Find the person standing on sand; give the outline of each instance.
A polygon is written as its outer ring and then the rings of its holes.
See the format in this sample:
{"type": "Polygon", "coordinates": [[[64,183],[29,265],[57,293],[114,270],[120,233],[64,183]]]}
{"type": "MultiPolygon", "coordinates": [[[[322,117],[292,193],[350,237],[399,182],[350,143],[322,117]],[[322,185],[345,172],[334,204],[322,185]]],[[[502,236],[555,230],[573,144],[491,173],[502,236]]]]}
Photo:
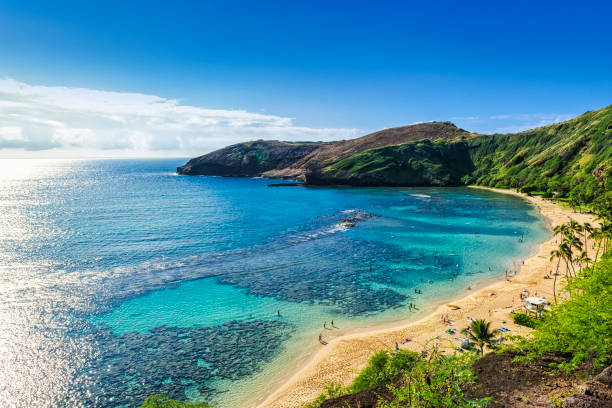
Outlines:
{"type": "Polygon", "coordinates": [[[326,329],[326,322],[324,322],[323,328],[326,329]]]}

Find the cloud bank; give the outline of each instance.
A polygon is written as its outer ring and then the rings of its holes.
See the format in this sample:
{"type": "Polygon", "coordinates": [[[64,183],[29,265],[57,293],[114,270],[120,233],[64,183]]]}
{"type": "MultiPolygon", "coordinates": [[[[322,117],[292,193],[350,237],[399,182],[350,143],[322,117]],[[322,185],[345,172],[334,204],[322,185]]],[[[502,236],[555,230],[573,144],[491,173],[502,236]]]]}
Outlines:
{"type": "Polygon", "coordinates": [[[565,121],[573,118],[577,116],[576,114],[566,114],[531,113],[527,114],[505,114],[488,116],[483,118],[476,116],[452,117],[450,120],[456,121],[459,125],[469,130],[485,134],[508,133],[514,133],[565,121]]]}
{"type": "Polygon", "coordinates": [[[234,143],[257,139],[274,139],[290,141],[307,140],[334,140],[356,137],[359,133],[358,129],[327,128],[313,128],[296,126],[291,118],[249,112],[242,110],[207,109],[183,104],[176,100],[147,94],[114,92],[82,88],[31,85],[11,79],[0,79],[0,155],[62,156],[80,154],[95,156],[135,156],[192,155],[201,154],[234,143]]]}

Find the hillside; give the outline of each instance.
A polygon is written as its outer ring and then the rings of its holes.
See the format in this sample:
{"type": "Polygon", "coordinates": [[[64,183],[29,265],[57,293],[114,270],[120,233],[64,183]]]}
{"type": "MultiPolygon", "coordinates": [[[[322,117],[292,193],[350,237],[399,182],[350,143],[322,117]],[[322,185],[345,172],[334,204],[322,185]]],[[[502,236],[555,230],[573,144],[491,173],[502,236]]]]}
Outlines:
{"type": "Polygon", "coordinates": [[[263,174],[267,177],[295,178],[304,179],[309,175],[311,180],[315,180],[315,175],[319,175],[323,169],[337,162],[367,150],[387,146],[394,146],[418,140],[450,140],[473,137],[474,135],[462,129],[458,128],[450,122],[429,122],[414,125],[385,129],[359,138],[322,145],[309,154],[297,161],[287,168],[263,174]]]}
{"type": "Polygon", "coordinates": [[[260,176],[263,172],[288,167],[322,145],[318,143],[292,143],[276,141],[267,141],[259,140],[256,141],[232,145],[193,159],[188,162],[183,166],[177,168],[178,174],[197,175],[228,176],[260,176]]]}
{"type": "Polygon", "coordinates": [[[589,202],[612,189],[612,105],[596,111],[591,111],[571,120],[514,134],[479,135],[460,129],[448,122],[433,122],[383,130],[352,140],[312,145],[287,145],[280,142],[254,142],[231,146],[193,160],[179,169],[179,174],[250,175],[260,174],[266,177],[295,178],[317,185],[340,184],[362,186],[448,186],[475,184],[506,188],[519,188],[525,191],[540,191],[547,195],[572,198],[578,202],[589,202]]]}
{"type": "Polygon", "coordinates": [[[565,196],[571,192],[577,202],[592,201],[600,191],[610,191],[612,187],[612,105],[602,109],[588,112],[576,118],[560,123],[530,130],[516,134],[483,136],[469,142],[470,155],[476,169],[466,181],[489,186],[521,188],[525,191],[547,191],[551,194],[558,193],[565,196]]]}

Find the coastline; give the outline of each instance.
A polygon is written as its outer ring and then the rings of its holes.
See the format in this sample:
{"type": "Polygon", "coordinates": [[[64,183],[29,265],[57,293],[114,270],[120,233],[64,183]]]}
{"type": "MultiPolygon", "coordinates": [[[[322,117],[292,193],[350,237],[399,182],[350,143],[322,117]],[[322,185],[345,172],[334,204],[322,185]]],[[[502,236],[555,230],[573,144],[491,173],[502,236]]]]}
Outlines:
{"type": "MultiPolygon", "coordinates": [[[[511,330],[510,334],[526,334],[529,329],[512,323],[510,312],[521,307],[519,295],[524,288],[532,294],[552,299],[552,281],[543,277],[554,267],[549,260],[550,252],[556,244],[556,238],[552,237],[539,245],[536,252],[524,261],[519,273],[507,282],[504,278],[486,281],[474,288],[436,305],[416,321],[400,322],[358,330],[332,339],[326,346],[317,345],[314,352],[304,359],[293,374],[286,377],[276,388],[261,396],[254,407],[297,408],[315,399],[327,384],[334,383],[348,385],[366,364],[371,355],[380,349],[393,350],[397,341],[402,349],[421,351],[426,344],[436,342],[450,353],[459,343],[455,336],[444,333],[448,327],[439,318],[444,313],[454,323],[453,328],[459,330],[467,326],[467,317],[482,318],[492,322],[493,328],[505,327],[511,330]],[[448,301],[461,308],[453,311],[447,306],[448,301]],[[407,344],[400,344],[406,338],[412,339],[407,344]]],[[[477,186],[471,187],[522,197],[531,203],[548,222],[551,228],[573,219],[579,222],[593,222],[593,215],[574,213],[550,201],[509,190],[503,190],[477,186]]]]}

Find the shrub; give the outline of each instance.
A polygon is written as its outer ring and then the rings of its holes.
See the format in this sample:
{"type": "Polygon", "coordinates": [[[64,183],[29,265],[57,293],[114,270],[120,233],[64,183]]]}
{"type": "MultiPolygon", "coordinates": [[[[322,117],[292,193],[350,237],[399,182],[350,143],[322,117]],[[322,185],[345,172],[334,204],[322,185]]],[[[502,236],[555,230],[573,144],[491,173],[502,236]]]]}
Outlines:
{"type": "Polygon", "coordinates": [[[476,380],[471,366],[477,357],[475,352],[449,356],[436,356],[430,359],[420,359],[411,371],[407,373],[402,385],[398,387],[390,387],[395,399],[391,401],[380,401],[378,406],[382,408],[402,408],[406,407],[425,408],[433,407],[446,408],[464,407],[462,408],[483,407],[489,402],[491,398],[477,399],[469,399],[464,394],[464,389],[476,380]]]}
{"type": "Polygon", "coordinates": [[[595,372],[612,361],[612,284],[612,254],[608,253],[603,260],[591,267],[583,269],[567,288],[572,295],[571,299],[558,305],[553,305],[545,320],[538,323],[535,327],[530,338],[521,338],[509,348],[524,354],[523,359],[536,359],[549,355],[564,357],[564,362],[552,365],[570,372],[583,364],[591,365],[595,372]]]}
{"type": "Polygon", "coordinates": [[[317,398],[311,402],[303,406],[302,408],[317,408],[325,401],[329,399],[336,398],[347,394],[348,393],[346,389],[340,385],[332,383],[325,387],[323,392],[317,398]]]}
{"type": "Polygon", "coordinates": [[[201,403],[192,403],[175,400],[170,399],[167,395],[163,394],[155,394],[147,397],[143,403],[140,408],[210,408],[209,404],[201,403]]]}
{"type": "Polygon", "coordinates": [[[380,351],[373,355],[364,369],[348,388],[348,393],[355,393],[374,386],[390,384],[399,379],[406,370],[411,370],[419,359],[419,353],[401,350],[392,353],[385,351],[380,351]]]}
{"type": "Polygon", "coordinates": [[[513,320],[515,324],[531,328],[535,328],[536,324],[537,321],[528,315],[524,313],[517,313],[513,315],[513,320]]]}

